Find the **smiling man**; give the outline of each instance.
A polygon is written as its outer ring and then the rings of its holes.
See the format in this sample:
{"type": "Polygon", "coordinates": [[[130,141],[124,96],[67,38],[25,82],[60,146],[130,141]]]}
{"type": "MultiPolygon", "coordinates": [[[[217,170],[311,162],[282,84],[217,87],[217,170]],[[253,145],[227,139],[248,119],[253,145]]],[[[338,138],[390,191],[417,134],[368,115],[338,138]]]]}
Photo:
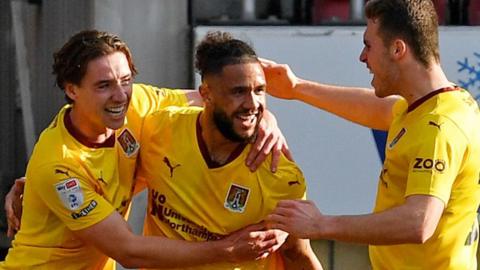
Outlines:
{"type": "Polygon", "coordinates": [[[188,105],[185,91],[162,89],[138,84],[132,85],[136,70],[129,50],[126,44],[116,36],[108,33],[92,30],[76,33],[54,56],[54,72],[57,84],[64,92],[69,104],[62,108],[48,128],[43,131],[34,149],[27,168],[21,227],[16,235],[5,261],[0,264],[1,269],[113,269],[112,265],[106,263],[109,256],[128,268],[189,266],[220,261],[237,261],[261,258],[272,251],[272,247],[277,244],[276,233],[271,231],[258,231],[263,227],[253,226],[216,241],[194,243],[185,241],[171,240],[164,237],[145,237],[134,235],[124,219],[133,194],[136,163],[142,145],[141,132],[145,117],[153,112],[170,105],[188,105]]]}
{"type": "MultiPolygon", "coordinates": [[[[153,114],[146,119],[142,139],[152,142],[142,148],[139,175],[147,180],[149,191],[148,208],[145,225],[145,235],[164,235],[172,239],[182,239],[190,241],[215,240],[236,231],[245,226],[261,222],[280,199],[302,199],[305,195],[305,182],[302,172],[294,163],[282,156],[276,173],[270,172],[268,161],[261,165],[257,171],[251,172],[243,162],[258,131],[258,126],[266,110],[265,90],[266,84],[264,73],[254,50],[246,43],[234,38],[227,33],[211,32],[198,44],[196,52],[196,66],[202,78],[200,93],[204,101],[204,108],[173,108],[153,114]],[[169,161],[161,165],[158,160],[169,161]],[[297,181],[292,186],[289,181],[297,181]]],[[[240,263],[218,263],[192,268],[199,269],[283,269],[287,266],[291,269],[322,269],[307,240],[290,239],[283,252],[275,252],[265,259],[247,261],[240,263]]]]}

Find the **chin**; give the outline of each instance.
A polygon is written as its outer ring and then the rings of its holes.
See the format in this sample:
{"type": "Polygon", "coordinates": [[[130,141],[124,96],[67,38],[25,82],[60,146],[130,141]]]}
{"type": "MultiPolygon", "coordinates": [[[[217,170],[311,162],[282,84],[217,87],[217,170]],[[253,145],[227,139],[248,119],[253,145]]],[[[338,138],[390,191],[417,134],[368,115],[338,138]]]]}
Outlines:
{"type": "Polygon", "coordinates": [[[120,121],[122,122],[114,123],[110,123],[106,125],[109,128],[115,130],[119,129],[124,125],[124,121],[120,121]]]}

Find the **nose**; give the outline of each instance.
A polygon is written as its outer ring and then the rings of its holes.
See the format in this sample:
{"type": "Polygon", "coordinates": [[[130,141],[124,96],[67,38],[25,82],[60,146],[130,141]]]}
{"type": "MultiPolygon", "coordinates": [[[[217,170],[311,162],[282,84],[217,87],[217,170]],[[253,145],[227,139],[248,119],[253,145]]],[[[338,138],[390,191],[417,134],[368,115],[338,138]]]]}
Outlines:
{"type": "Polygon", "coordinates": [[[112,100],[116,102],[125,102],[127,99],[129,90],[127,86],[124,86],[120,83],[115,83],[112,88],[112,100]]]}
{"type": "Polygon", "coordinates": [[[366,50],[366,48],[364,47],[361,52],[360,56],[359,57],[359,61],[360,61],[364,63],[366,63],[367,59],[366,50]]]}
{"type": "Polygon", "coordinates": [[[255,110],[259,107],[260,101],[260,97],[253,92],[255,91],[250,91],[244,96],[246,96],[243,104],[243,107],[249,110],[255,110]]]}

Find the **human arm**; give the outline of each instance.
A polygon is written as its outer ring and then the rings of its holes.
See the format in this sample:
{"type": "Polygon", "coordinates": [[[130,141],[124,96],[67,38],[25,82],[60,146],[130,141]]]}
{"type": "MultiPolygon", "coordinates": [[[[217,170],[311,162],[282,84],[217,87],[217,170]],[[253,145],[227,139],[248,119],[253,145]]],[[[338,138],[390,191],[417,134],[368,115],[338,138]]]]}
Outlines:
{"type": "Polygon", "coordinates": [[[294,160],[292,156],[285,138],[279,128],[275,116],[270,111],[266,110],[262,119],[259,125],[259,128],[255,142],[253,144],[247,157],[246,164],[253,173],[265,160],[270,153],[272,153],[270,171],[275,173],[279,164],[279,160],[282,153],[290,160],[294,160]]]}
{"type": "Polygon", "coordinates": [[[182,240],[175,240],[162,237],[146,237],[133,234],[125,221],[116,211],[109,216],[93,226],[73,232],[83,241],[93,245],[103,253],[113,258],[123,266],[128,268],[147,267],[165,268],[178,267],[184,267],[224,261],[236,262],[263,258],[273,251],[277,243],[276,233],[272,230],[264,231],[257,231],[263,229],[263,225],[253,225],[234,233],[226,238],[216,241],[191,242],[182,240]]]}
{"type": "Polygon", "coordinates": [[[7,222],[8,226],[7,231],[7,236],[12,238],[20,228],[20,223],[22,212],[22,201],[24,189],[25,181],[25,177],[21,177],[16,179],[10,190],[5,197],[5,201],[4,208],[6,212],[7,222]]]}
{"type": "Polygon", "coordinates": [[[289,270],[310,270],[308,269],[317,270],[321,270],[323,269],[320,263],[312,249],[310,245],[310,240],[306,239],[301,239],[289,236],[286,242],[280,250],[283,256],[285,268],[289,270]]]}
{"type": "Polygon", "coordinates": [[[340,216],[324,215],[320,212],[312,201],[296,201],[292,200],[280,202],[274,211],[267,219],[271,228],[284,230],[299,238],[326,239],[375,245],[387,245],[413,243],[423,243],[431,237],[435,230],[444,209],[444,203],[438,198],[427,195],[411,195],[406,198],[405,203],[381,212],[364,215],[340,216]]]}
{"type": "Polygon", "coordinates": [[[261,59],[267,81],[267,92],[273,96],[284,99],[293,99],[301,101],[334,114],[348,120],[361,125],[380,130],[388,130],[392,119],[392,110],[393,104],[400,98],[396,96],[381,98],[376,97],[373,89],[354,87],[346,87],[323,84],[298,78],[287,65],[278,64],[272,61],[261,59]]]}

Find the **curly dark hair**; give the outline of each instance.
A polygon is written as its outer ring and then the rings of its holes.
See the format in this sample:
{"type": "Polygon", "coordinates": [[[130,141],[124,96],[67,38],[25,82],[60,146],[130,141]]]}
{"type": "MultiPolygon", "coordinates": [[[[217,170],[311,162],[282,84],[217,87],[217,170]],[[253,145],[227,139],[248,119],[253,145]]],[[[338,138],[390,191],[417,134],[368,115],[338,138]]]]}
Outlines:
{"type": "Polygon", "coordinates": [[[407,44],[411,47],[416,58],[420,62],[428,68],[432,59],[438,62],[440,61],[438,34],[438,17],[434,6],[431,0],[371,0],[366,3],[365,10],[367,19],[379,20],[379,31],[385,46],[389,46],[392,40],[396,38],[404,39],[407,44]]]}
{"type": "Polygon", "coordinates": [[[200,42],[196,48],[195,59],[195,67],[202,77],[208,74],[216,74],[222,71],[223,67],[227,65],[252,62],[259,62],[258,58],[253,48],[245,42],[234,38],[230,33],[224,32],[216,31],[214,32],[208,32],[204,39],[200,42]]]}
{"type": "MultiPolygon", "coordinates": [[[[95,58],[113,53],[118,51],[124,53],[126,57],[133,77],[137,74],[137,70],[134,64],[130,50],[125,42],[121,40],[118,36],[110,33],[93,30],[86,30],[78,33],[71,37],[63,47],[53,54],[54,60],[52,74],[56,75],[56,84],[60,89],[65,90],[66,83],[70,83],[79,85],[85,75],[88,63],[95,58]]],[[[65,95],[67,102],[72,103],[73,101],[65,95]]]]}

